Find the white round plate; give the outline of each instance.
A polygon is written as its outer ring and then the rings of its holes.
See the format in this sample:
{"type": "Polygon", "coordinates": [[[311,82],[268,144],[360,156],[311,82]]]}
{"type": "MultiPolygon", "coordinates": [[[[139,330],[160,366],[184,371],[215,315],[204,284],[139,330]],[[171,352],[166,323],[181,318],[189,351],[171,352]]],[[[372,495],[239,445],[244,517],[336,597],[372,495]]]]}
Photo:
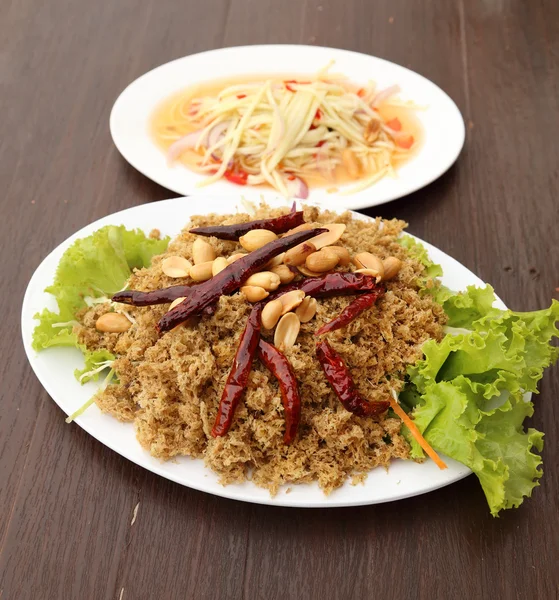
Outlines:
{"type": "MultiPolygon", "coordinates": [[[[325,204],[335,203],[338,209],[359,209],[388,202],[420,189],[441,176],[456,160],[464,144],[465,134],[464,122],[457,106],[438,86],[413,71],[382,59],[345,50],[311,46],[285,45],[262,45],[219,49],[188,56],[165,64],[143,75],[125,89],[115,103],[110,116],[110,129],[115,145],[126,160],[144,175],[166,188],[182,195],[201,193],[197,185],[205,178],[180,164],[168,166],[164,153],[155,144],[149,132],[150,119],[157,105],[172,94],[197,83],[226,77],[231,78],[246,75],[300,74],[305,75],[314,73],[334,59],[333,71],[345,74],[353,82],[362,85],[373,79],[381,89],[394,84],[400,84],[402,98],[411,100],[426,109],[417,112],[425,131],[423,144],[416,155],[399,169],[397,178],[385,178],[364,191],[351,195],[334,197],[323,189],[311,190],[310,199],[325,204]]],[[[274,198],[279,196],[275,190],[249,186],[241,187],[224,180],[206,187],[202,193],[237,196],[242,193],[247,199],[274,198]]]]}
{"type": "MultiPolygon", "coordinates": [[[[333,507],[371,504],[396,500],[428,492],[459,480],[471,472],[466,466],[447,458],[448,469],[441,471],[430,459],[421,465],[410,461],[395,461],[388,471],[381,468],[371,471],[364,485],[353,486],[348,483],[326,497],[316,484],[293,485],[289,494],[283,489],[273,499],[267,490],[260,488],[249,482],[224,487],[218,483],[217,475],[205,467],[203,461],[185,457],[167,462],[162,462],[150,456],[137,442],[133,424],[124,424],[103,413],[94,404],[75,422],[99,441],[135,463],[168,479],[192,488],[217,495],[244,501],[281,506],[306,507],[333,507]]],[[[30,345],[35,324],[33,316],[45,307],[57,310],[54,298],[43,291],[53,280],[56,268],[63,253],[77,239],[87,236],[103,226],[110,224],[142,229],[147,232],[156,227],[165,235],[176,236],[193,214],[245,212],[239,202],[230,197],[200,197],[180,198],[147,204],[128,209],[103,218],[82,229],[62,243],[45,258],[32,276],[25,294],[22,311],[22,332],[25,349],[31,365],[44,388],[66,414],[71,414],[94,394],[100,383],[90,382],[82,386],[74,378],[74,369],[83,367],[82,353],[72,348],[52,348],[36,353],[30,345]]],[[[423,242],[433,260],[444,268],[443,283],[454,290],[460,290],[469,285],[483,285],[482,281],[458,262],[433,246],[423,242]]],[[[287,201],[283,199],[269,202],[273,206],[286,206],[287,201]]],[[[354,217],[364,220],[370,218],[355,212],[354,217]]]]}

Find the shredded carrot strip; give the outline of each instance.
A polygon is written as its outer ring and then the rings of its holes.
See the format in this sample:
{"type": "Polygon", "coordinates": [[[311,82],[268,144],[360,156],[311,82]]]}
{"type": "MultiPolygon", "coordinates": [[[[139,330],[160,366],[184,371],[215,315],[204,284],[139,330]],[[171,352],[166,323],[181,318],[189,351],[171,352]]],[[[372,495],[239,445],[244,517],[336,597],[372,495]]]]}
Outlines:
{"type": "Polygon", "coordinates": [[[414,137],[410,135],[406,136],[403,136],[396,139],[396,145],[402,148],[406,149],[410,149],[414,142],[414,137]]]}
{"type": "Polygon", "coordinates": [[[389,396],[390,405],[393,410],[401,419],[408,428],[415,439],[426,453],[437,465],[441,470],[446,469],[447,465],[443,462],[434,450],[424,438],[415,424],[401,407],[397,401],[391,396],[389,396]]]}

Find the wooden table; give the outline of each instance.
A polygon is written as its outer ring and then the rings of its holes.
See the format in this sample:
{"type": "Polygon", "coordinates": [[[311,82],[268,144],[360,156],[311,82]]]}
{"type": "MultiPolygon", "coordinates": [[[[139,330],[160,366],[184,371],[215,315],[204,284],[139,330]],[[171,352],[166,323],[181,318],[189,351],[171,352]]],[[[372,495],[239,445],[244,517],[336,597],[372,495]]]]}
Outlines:
{"type": "Polygon", "coordinates": [[[0,5],[0,160],[3,334],[2,338],[0,436],[0,596],[1,600],[117,599],[125,600],[210,599],[498,598],[557,599],[559,579],[558,445],[558,369],[546,374],[532,424],[546,432],[546,474],[530,502],[493,520],[474,476],[428,495],[384,505],[335,510],[300,510],[255,506],[204,495],[159,478],[105,448],[78,427],[65,425],[62,413],[42,388],[28,365],[20,341],[19,312],[26,283],[44,255],[80,227],[117,210],[173,196],[129,167],[112,144],[108,128],[109,109],[127,83],[155,66],[184,55],[221,46],[279,42],[316,44],[347,48],[387,58],[417,71],[444,88],[461,108],[467,125],[467,144],[455,167],[435,183],[416,194],[365,212],[409,220],[410,231],[437,245],[491,283],[507,304],[522,311],[547,306],[559,283],[558,226],[559,3],[552,0],[534,2],[479,0],[450,2],[391,0],[298,0],[110,1],[77,4],[68,0],[4,0],[0,5]]]}

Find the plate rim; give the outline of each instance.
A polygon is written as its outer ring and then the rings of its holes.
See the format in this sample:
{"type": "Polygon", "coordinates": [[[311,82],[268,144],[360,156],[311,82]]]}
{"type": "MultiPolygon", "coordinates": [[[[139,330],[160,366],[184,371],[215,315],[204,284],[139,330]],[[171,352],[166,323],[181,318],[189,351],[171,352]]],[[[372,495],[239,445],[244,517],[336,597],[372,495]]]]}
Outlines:
{"type": "MultiPolygon", "coordinates": [[[[355,506],[365,506],[395,501],[422,495],[452,484],[473,473],[468,467],[461,465],[460,471],[449,481],[435,482],[420,489],[400,494],[395,497],[333,501],[328,497],[328,503],[310,501],[302,504],[300,500],[290,503],[289,496],[280,492],[275,496],[250,497],[251,489],[239,492],[239,488],[248,485],[261,490],[250,481],[221,487],[216,490],[207,490],[203,480],[186,483],[181,477],[159,467],[167,463],[148,464],[118,447],[97,431],[95,424],[78,417],[74,422],[97,441],[128,460],[147,470],[183,486],[213,495],[239,501],[272,506],[296,508],[335,508],[355,506]]],[[[66,250],[75,240],[90,234],[91,229],[95,230],[108,224],[114,219],[126,213],[140,211],[146,207],[159,207],[164,204],[173,206],[182,201],[191,201],[193,197],[188,198],[174,198],[127,208],[105,216],[84,226],[64,240],[46,255],[34,271],[26,288],[22,304],[20,324],[25,352],[30,365],[40,384],[64,414],[68,414],[56,397],[56,386],[41,376],[34,363],[38,354],[31,346],[31,338],[26,335],[28,327],[32,332],[36,323],[28,308],[34,292],[33,288],[43,271],[58,252],[66,250]]],[[[485,283],[466,267],[441,250],[412,234],[408,234],[423,244],[429,252],[433,249],[445,255],[445,257],[467,271],[480,283],[485,283]]],[[[216,208],[211,205],[212,199],[231,203],[233,210],[238,208],[233,197],[220,197],[200,194],[197,198],[209,200],[210,211],[216,208]]],[[[397,461],[409,467],[423,466],[412,461],[397,461]]],[[[354,213],[359,219],[370,220],[374,218],[360,213],[354,213]]],[[[300,489],[309,484],[289,484],[300,489]]],[[[142,455],[147,459],[152,456],[142,449],[142,455]]],[[[185,218],[185,222],[191,215],[196,213],[191,211],[185,218]]],[[[204,470],[213,473],[210,468],[204,465],[204,470]]],[[[120,425],[133,427],[132,422],[120,425]]],[[[344,486],[349,485],[349,479],[345,479],[344,486]]],[[[504,306],[503,302],[497,297],[499,304],[504,306]]]]}
{"type": "MultiPolygon", "coordinates": [[[[466,138],[466,130],[464,117],[458,106],[451,96],[436,83],[420,73],[390,60],[358,51],[319,45],[279,43],[273,44],[238,45],[206,50],[179,57],[157,66],[144,73],[127,84],[114,101],[109,118],[109,128],[112,140],[122,158],[131,166],[148,179],[180,196],[189,196],[205,194],[194,187],[190,192],[165,180],[165,176],[147,175],[134,157],[130,156],[119,135],[115,133],[120,105],[124,103],[131,88],[158,72],[191,58],[228,52],[232,50],[283,49],[287,48],[305,51],[330,51],[347,55],[363,57],[377,61],[391,68],[396,67],[432,86],[445,98],[456,117],[456,147],[451,157],[427,178],[387,198],[371,203],[365,201],[368,189],[353,195],[344,196],[344,210],[360,210],[377,206],[400,199],[428,186],[447,172],[456,162],[464,147],[466,138]],[[363,199],[352,203],[353,198],[363,199]]],[[[266,199],[283,198],[276,190],[264,188],[261,190],[256,188],[247,193],[261,195],[266,199]]],[[[241,192],[230,185],[231,192],[213,190],[209,185],[207,195],[227,194],[233,197],[241,192]]],[[[321,202],[325,205],[335,202],[335,193],[332,197],[320,198],[321,202]]]]}

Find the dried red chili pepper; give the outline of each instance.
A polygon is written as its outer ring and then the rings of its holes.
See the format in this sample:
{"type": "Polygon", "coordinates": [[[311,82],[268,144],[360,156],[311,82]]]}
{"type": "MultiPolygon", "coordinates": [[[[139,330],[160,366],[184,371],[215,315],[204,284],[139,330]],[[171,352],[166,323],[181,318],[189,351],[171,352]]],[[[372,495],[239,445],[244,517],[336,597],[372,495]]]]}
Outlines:
{"type": "Polygon", "coordinates": [[[311,230],[299,231],[287,236],[275,240],[235,261],[209,280],[192,287],[185,301],[180,304],[163,316],[158,323],[158,328],[160,332],[168,331],[184,321],[192,315],[201,313],[206,307],[217,302],[221,295],[226,295],[234,292],[253,274],[257,272],[273,258],[279,254],[327,230],[318,228],[311,230]]]}
{"type": "Polygon", "coordinates": [[[285,215],[274,218],[257,220],[233,225],[212,226],[200,227],[190,230],[190,233],[205,236],[213,236],[218,238],[232,241],[236,241],[248,232],[255,229],[266,229],[272,231],[277,234],[284,233],[304,223],[304,216],[303,211],[292,212],[285,215]]]}
{"type": "MultiPolygon", "coordinates": [[[[266,302],[294,289],[302,289],[308,295],[319,297],[354,294],[362,292],[373,291],[379,288],[373,278],[360,274],[336,272],[317,278],[308,278],[282,288],[267,298],[266,302]]],[[[132,290],[128,290],[116,293],[112,298],[113,301],[135,306],[144,306],[169,303],[177,298],[189,295],[200,284],[189,285],[179,285],[147,292],[132,290]]]]}
{"type": "Polygon", "coordinates": [[[381,401],[369,402],[362,397],[356,389],[350,373],[342,358],[333,349],[328,342],[325,340],[316,345],[316,354],[327,379],[345,408],[349,411],[359,416],[377,416],[388,409],[390,404],[388,401],[381,401]]]}
{"type": "MultiPolygon", "coordinates": [[[[262,360],[278,379],[282,393],[282,399],[286,416],[286,430],[284,438],[285,443],[289,443],[294,438],[300,418],[300,402],[296,380],[285,357],[275,348],[260,339],[261,311],[266,302],[263,301],[254,305],[243,333],[239,347],[221,399],[217,417],[212,433],[214,437],[225,435],[229,429],[237,406],[247,382],[256,346],[258,347],[262,360]],[[271,356],[273,362],[276,366],[283,362],[278,355],[284,358],[288,367],[279,369],[268,365],[266,356],[271,356]]],[[[306,279],[285,288],[268,297],[266,301],[275,298],[294,289],[303,289],[309,296],[318,297],[352,294],[377,288],[374,278],[354,273],[333,273],[320,278],[306,279]]]]}
{"type": "Polygon", "coordinates": [[[193,286],[179,285],[169,287],[148,292],[133,290],[127,290],[118,292],[112,296],[112,301],[135,306],[145,306],[169,303],[180,297],[186,297],[190,292],[193,286]]]}
{"type": "Polygon", "coordinates": [[[297,381],[290,364],[288,360],[283,353],[274,346],[261,338],[258,345],[258,356],[266,366],[278,380],[281,393],[286,425],[284,436],[284,443],[289,444],[294,440],[299,426],[301,411],[301,404],[298,385],[297,381]]]}
{"type": "Polygon", "coordinates": [[[294,283],[282,287],[267,297],[264,303],[268,302],[275,299],[288,292],[295,290],[303,290],[305,294],[316,298],[356,294],[360,293],[377,291],[379,287],[374,278],[370,276],[359,273],[353,273],[335,272],[320,277],[306,278],[294,283]]]}
{"type": "MultiPolygon", "coordinates": [[[[119,292],[112,297],[112,301],[139,307],[169,303],[178,298],[187,296],[194,286],[173,286],[169,287],[148,292],[144,292],[135,290],[128,290],[119,292]]],[[[217,308],[217,303],[213,303],[205,307],[200,313],[206,316],[210,316],[214,314],[217,308]]]]}
{"type": "Polygon", "coordinates": [[[335,318],[321,327],[316,331],[315,335],[321,335],[342,328],[352,321],[365,310],[373,305],[376,301],[385,291],[380,288],[374,292],[362,294],[354,300],[335,318]]]}
{"type": "Polygon", "coordinates": [[[249,315],[247,323],[244,330],[224,389],[221,398],[215,422],[211,432],[213,437],[223,436],[228,432],[233,419],[235,410],[247,385],[253,359],[259,344],[261,321],[261,309],[255,306],[249,315]]]}

